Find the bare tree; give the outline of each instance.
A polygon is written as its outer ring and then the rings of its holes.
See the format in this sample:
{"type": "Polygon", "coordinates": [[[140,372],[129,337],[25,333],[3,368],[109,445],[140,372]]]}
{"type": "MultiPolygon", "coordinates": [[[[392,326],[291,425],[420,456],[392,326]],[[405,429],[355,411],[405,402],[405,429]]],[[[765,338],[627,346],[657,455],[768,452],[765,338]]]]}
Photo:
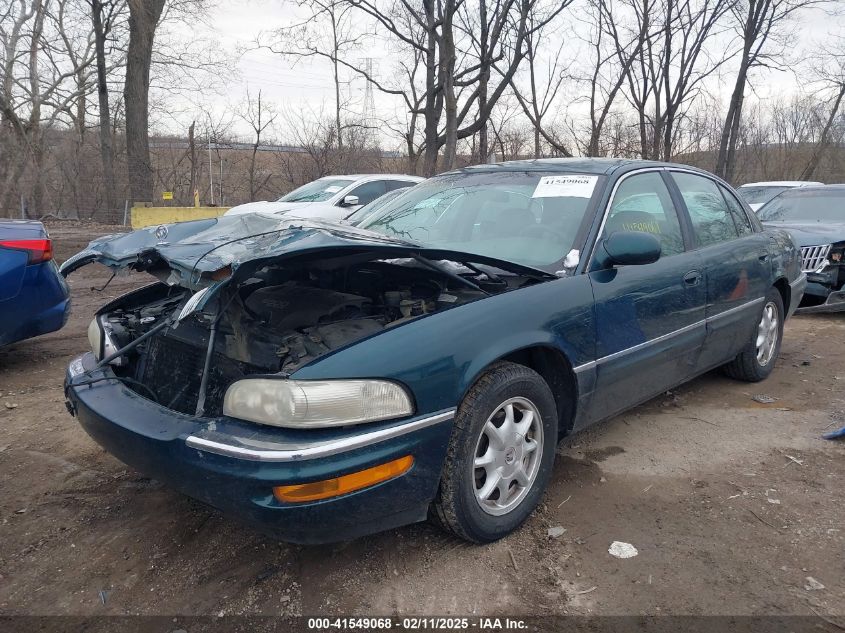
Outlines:
{"type": "Polygon", "coordinates": [[[266,175],[259,183],[256,160],[262,141],[262,136],[273,124],[277,117],[276,113],[270,108],[266,102],[262,102],[262,93],[259,89],[257,97],[253,99],[248,90],[245,105],[245,110],[241,117],[250,127],[254,134],[248,169],[249,193],[249,202],[255,201],[258,195],[266,186],[270,176],[266,175]]]}
{"type": "Polygon", "coordinates": [[[589,95],[588,101],[590,129],[584,152],[587,156],[600,156],[605,153],[601,147],[605,126],[631,72],[633,65],[640,56],[650,35],[652,14],[658,0],[589,0],[591,33],[588,43],[592,56],[592,68],[584,79],[588,85],[589,95]]]}
{"type": "Polygon", "coordinates": [[[281,55],[299,60],[305,58],[322,58],[328,60],[331,65],[335,96],[334,113],[335,124],[338,130],[337,139],[338,149],[343,149],[343,110],[345,103],[341,95],[341,66],[349,63],[343,60],[349,59],[355,51],[360,50],[364,33],[353,25],[352,5],[344,0],[297,0],[291,3],[299,7],[308,7],[311,12],[303,21],[276,30],[273,35],[275,41],[262,44],[259,40],[259,45],[281,55]]]}
{"type": "MultiPolygon", "coordinates": [[[[565,56],[566,41],[561,38],[561,43],[546,63],[544,73],[542,68],[541,51],[543,43],[550,34],[544,34],[537,30],[531,28],[526,38],[526,50],[525,59],[527,63],[528,85],[527,95],[517,85],[512,77],[511,87],[524,114],[528,119],[533,129],[534,147],[534,157],[539,158],[542,154],[541,141],[545,140],[558,154],[565,156],[571,155],[568,148],[544,126],[544,120],[555,102],[566,78],[565,65],[568,60],[565,56]]],[[[529,17],[529,22],[532,26],[537,17],[532,13],[529,17]]],[[[571,0],[562,4],[569,5],[571,0]]]]}
{"type": "Polygon", "coordinates": [[[739,65],[722,132],[715,172],[729,181],[733,175],[738,134],[749,76],[755,67],[775,65],[783,55],[784,47],[789,35],[786,30],[796,12],[806,7],[819,4],[825,0],[734,0],[730,10],[735,22],[741,44],[739,65]]]}
{"type": "Polygon", "coordinates": [[[87,0],[89,5],[95,45],[99,123],[100,156],[103,168],[105,197],[105,203],[109,213],[117,208],[117,193],[113,136],[111,129],[111,111],[108,80],[110,69],[107,60],[107,50],[108,42],[117,22],[123,18],[127,8],[125,0],[87,0]]]}
{"type": "Polygon", "coordinates": [[[670,158],[684,113],[699,93],[704,82],[718,70],[727,58],[708,45],[721,33],[721,21],[734,0],[638,0],[630,4],[636,32],[647,33],[627,73],[627,98],[635,110],[640,138],[640,155],[644,158],[670,158]]]}
{"type": "Polygon", "coordinates": [[[36,214],[41,210],[44,190],[46,151],[43,131],[50,129],[60,117],[68,115],[74,123],[78,133],[80,124],[84,130],[84,105],[79,106],[90,86],[86,79],[86,69],[90,62],[84,40],[80,45],[75,38],[66,37],[69,24],[63,13],[64,6],[61,0],[19,0],[6,6],[0,22],[0,43],[2,50],[0,61],[0,127],[11,139],[12,145],[3,180],[2,209],[10,209],[16,192],[21,193],[21,178],[28,166],[32,169],[29,210],[36,214]]]}
{"type": "MultiPolygon", "coordinates": [[[[799,180],[811,180],[822,158],[834,140],[833,133],[836,121],[839,117],[845,95],[845,38],[841,38],[834,46],[825,48],[816,71],[823,85],[822,90],[831,93],[830,99],[829,113],[816,145],[806,166],[801,173],[799,180]]],[[[841,140],[845,132],[845,126],[840,125],[836,137],[841,140]]]]}

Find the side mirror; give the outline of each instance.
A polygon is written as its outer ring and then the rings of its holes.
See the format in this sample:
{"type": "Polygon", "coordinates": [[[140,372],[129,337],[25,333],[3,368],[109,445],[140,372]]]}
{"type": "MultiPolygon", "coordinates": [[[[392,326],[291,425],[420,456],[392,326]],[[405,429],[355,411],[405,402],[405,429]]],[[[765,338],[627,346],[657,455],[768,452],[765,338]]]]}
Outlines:
{"type": "Polygon", "coordinates": [[[660,242],[653,234],[635,231],[620,231],[612,234],[603,240],[602,246],[606,254],[604,265],[642,265],[656,262],[660,257],[662,249],[660,242]]]}
{"type": "Polygon", "coordinates": [[[340,205],[346,207],[357,206],[360,204],[358,196],[352,195],[348,195],[343,198],[340,205]]]}

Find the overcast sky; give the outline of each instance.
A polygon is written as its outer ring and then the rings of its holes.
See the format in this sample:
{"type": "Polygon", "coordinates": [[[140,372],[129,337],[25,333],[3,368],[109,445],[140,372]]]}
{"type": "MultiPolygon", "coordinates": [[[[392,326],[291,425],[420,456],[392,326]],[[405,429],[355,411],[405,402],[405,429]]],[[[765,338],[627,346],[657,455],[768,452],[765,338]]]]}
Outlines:
{"type": "MultiPolygon", "coordinates": [[[[280,109],[332,112],[334,101],[334,93],[330,65],[317,60],[303,60],[295,65],[279,56],[264,50],[248,50],[239,57],[236,76],[220,78],[220,95],[212,97],[213,106],[218,112],[242,102],[248,89],[253,93],[261,90],[264,98],[280,109]]],[[[231,52],[249,47],[261,33],[293,23],[301,13],[291,4],[273,0],[218,0],[218,4],[209,17],[210,29],[201,29],[207,37],[219,43],[222,48],[231,52]]],[[[819,11],[809,11],[795,26],[795,60],[799,59],[830,34],[845,36],[845,20],[842,15],[832,18],[819,11]]],[[[758,95],[762,98],[795,92],[801,79],[789,72],[768,72],[754,81],[758,95]]],[[[355,78],[345,90],[351,101],[351,107],[358,111],[362,108],[365,81],[355,78]]],[[[376,109],[384,116],[402,111],[396,102],[375,90],[376,109]]],[[[368,51],[352,61],[360,62],[366,54],[375,57],[376,71],[389,72],[392,65],[383,51],[368,51]]],[[[721,82],[717,82],[710,88],[728,98],[734,77],[729,72],[721,82]]],[[[248,135],[248,128],[236,121],[235,133],[248,135]]]]}

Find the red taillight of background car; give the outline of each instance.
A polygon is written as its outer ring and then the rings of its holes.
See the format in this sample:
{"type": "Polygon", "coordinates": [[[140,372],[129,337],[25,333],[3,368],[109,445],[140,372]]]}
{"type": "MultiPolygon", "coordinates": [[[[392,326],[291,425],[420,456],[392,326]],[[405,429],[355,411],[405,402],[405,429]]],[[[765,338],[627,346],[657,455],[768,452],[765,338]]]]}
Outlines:
{"type": "Polygon", "coordinates": [[[0,241],[0,248],[6,248],[18,250],[25,250],[28,254],[28,264],[35,264],[42,263],[51,260],[53,256],[52,249],[52,243],[50,239],[20,239],[16,240],[8,240],[0,241]]]}

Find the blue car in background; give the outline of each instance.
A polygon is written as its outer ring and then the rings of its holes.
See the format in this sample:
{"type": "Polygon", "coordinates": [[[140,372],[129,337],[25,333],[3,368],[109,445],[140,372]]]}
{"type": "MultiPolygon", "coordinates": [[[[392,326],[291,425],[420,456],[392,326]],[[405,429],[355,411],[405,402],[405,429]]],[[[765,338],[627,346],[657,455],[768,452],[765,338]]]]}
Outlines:
{"type": "Polygon", "coordinates": [[[44,226],[38,221],[22,221],[0,220],[0,346],[62,329],[67,320],[70,308],[69,288],[53,260],[52,242],[44,226]]]}
{"type": "Polygon", "coordinates": [[[799,304],[807,282],[796,245],[785,231],[765,228],[729,185],[702,170],[665,163],[609,159],[549,159],[476,166],[443,174],[412,187],[354,226],[257,213],[155,227],[98,240],[62,265],[66,274],[90,262],[149,273],[155,282],[99,309],[88,331],[92,350],[69,363],[65,389],[69,410],[94,439],[122,461],[244,521],[295,542],[337,541],[430,518],[459,536],[478,543],[499,539],[520,525],[537,506],[550,479],[558,440],[717,367],[738,380],[761,381],[775,369],[785,322],[799,304]]]}

